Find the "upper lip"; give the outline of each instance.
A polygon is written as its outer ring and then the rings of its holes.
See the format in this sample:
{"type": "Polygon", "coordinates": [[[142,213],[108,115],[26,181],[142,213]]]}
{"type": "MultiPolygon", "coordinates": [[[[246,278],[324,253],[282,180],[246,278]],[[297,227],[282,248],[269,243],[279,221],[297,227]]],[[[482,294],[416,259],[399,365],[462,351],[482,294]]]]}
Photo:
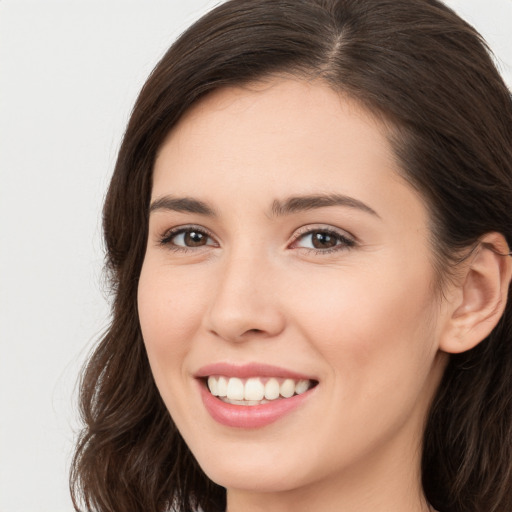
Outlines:
{"type": "Polygon", "coordinates": [[[246,378],[255,377],[265,377],[288,378],[296,380],[316,380],[312,377],[281,367],[256,362],[240,365],[223,362],[218,362],[202,366],[195,374],[195,378],[204,378],[212,375],[216,375],[230,377],[246,378]]]}

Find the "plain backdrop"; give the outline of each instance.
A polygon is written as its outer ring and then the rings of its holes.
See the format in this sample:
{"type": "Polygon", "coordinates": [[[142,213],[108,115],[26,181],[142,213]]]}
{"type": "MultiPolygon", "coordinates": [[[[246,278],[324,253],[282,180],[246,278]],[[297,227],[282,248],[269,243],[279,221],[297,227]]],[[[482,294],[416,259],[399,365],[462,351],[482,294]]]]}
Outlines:
{"type": "MultiPolygon", "coordinates": [[[[79,425],[76,409],[76,381],[79,368],[108,321],[108,302],[102,280],[101,206],[127,118],[144,79],[174,39],[196,18],[219,2],[210,0],[95,0],[0,0],[0,512],[55,512],[72,510],[67,481],[73,442],[79,425]]],[[[508,85],[512,85],[512,0],[449,0],[449,4],[480,30],[495,52],[508,85]]]]}

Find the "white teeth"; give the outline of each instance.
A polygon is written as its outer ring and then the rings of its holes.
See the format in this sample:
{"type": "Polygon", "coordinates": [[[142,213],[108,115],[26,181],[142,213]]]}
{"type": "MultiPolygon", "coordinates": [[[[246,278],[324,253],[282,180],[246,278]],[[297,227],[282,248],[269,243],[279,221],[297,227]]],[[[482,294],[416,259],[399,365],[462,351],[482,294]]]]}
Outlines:
{"type": "Polygon", "coordinates": [[[212,376],[208,377],[208,387],[212,395],[217,396],[219,395],[218,390],[218,386],[217,379],[212,376]]]}
{"type": "Polygon", "coordinates": [[[279,382],[274,378],[270,378],[265,385],[265,392],[264,392],[266,400],[274,400],[278,398],[280,393],[280,389],[279,382]]]}
{"type": "Polygon", "coordinates": [[[227,392],[228,380],[224,377],[219,377],[217,381],[217,391],[218,395],[217,396],[223,397],[227,396],[227,392]]]}
{"type": "Polygon", "coordinates": [[[280,389],[280,393],[284,398],[288,398],[292,396],[295,392],[295,382],[291,379],[287,379],[281,384],[280,389]]]}
{"type": "Polygon", "coordinates": [[[259,401],[263,399],[265,395],[265,387],[259,378],[250,378],[245,382],[244,398],[245,400],[254,401],[259,401]]]}
{"type": "Polygon", "coordinates": [[[285,379],[280,382],[277,378],[269,378],[264,384],[261,378],[257,377],[248,378],[245,382],[241,378],[218,376],[209,376],[207,380],[209,389],[212,395],[217,396],[227,402],[246,405],[256,405],[280,398],[290,398],[295,394],[299,395],[307,391],[311,386],[311,381],[307,380],[303,380],[285,379]]]}
{"type": "Polygon", "coordinates": [[[228,382],[227,391],[227,398],[231,400],[244,400],[244,385],[241,379],[235,378],[230,378],[228,382]]]}
{"type": "Polygon", "coordinates": [[[301,394],[308,390],[309,388],[309,381],[307,380],[301,380],[297,382],[295,386],[295,393],[297,394],[301,394]]]}
{"type": "Polygon", "coordinates": [[[260,400],[256,401],[250,400],[231,400],[227,398],[223,398],[224,403],[231,403],[229,404],[248,406],[256,405],[260,405],[269,402],[266,400],[260,400]]]}

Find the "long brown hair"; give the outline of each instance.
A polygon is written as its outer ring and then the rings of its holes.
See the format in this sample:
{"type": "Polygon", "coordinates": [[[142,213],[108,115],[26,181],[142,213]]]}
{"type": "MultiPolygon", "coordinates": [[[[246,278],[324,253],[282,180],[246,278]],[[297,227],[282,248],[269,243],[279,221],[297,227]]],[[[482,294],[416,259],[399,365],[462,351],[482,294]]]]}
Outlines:
{"type": "MultiPolygon", "coordinates": [[[[137,287],[146,245],[153,162],[161,143],[186,110],[201,97],[224,86],[250,82],[277,73],[319,79],[351,96],[390,124],[390,140],[405,178],[421,193],[430,211],[434,250],[440,274],[446,274],[455,263],[451,256],[489,231],[501,232],[512,247],[512,100],[479,34],[438,0],[230,0],[213,10],[192,26],[169,49],[143,87],[126,130],[104,207],[104,233],[107,251],[107,264],[113,292],[112,323],[84,369],[81,382],[81,411],[85,425],[77,445],[71,472],[71,487],[76,510],[82,502],[87,510],[160,512],[167,509],[219,511],[225,508],[225,490],[206,478],[176,428],[153,381],[140,330],[137,311],[137,287]]],[[[471,351],[452,356],[430,412],[424,438],[423,485],[428,501],[443,512],[504,512],[512,509],[512,304],[509,300],[505,313],[491,335],[471,351]]]]}

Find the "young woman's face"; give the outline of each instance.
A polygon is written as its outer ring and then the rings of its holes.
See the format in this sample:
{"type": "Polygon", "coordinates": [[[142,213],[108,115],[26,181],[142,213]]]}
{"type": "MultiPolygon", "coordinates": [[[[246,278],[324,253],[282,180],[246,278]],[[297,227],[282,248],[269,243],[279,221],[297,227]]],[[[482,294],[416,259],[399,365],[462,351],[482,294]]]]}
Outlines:
{"type": "Polygon", "coordinates": [[[445,362],[438,354],[438,341],[444,322],[443,307],[436,298],[426,207],[415,192],[400,176],[383,128],[366,111],[322,84],[280,79],[272,83],[225,89],[206,97],[187,113],[163,144],[155,165],[147,250],[140,279],[138,299],[141,327],[156,384],[181,434],[209,478],[229,489],[270,492],[297,489],[317,484],[357,482],[371,475],[402,473],[405,479],[416,479],[424,418],[445,362]]]}

